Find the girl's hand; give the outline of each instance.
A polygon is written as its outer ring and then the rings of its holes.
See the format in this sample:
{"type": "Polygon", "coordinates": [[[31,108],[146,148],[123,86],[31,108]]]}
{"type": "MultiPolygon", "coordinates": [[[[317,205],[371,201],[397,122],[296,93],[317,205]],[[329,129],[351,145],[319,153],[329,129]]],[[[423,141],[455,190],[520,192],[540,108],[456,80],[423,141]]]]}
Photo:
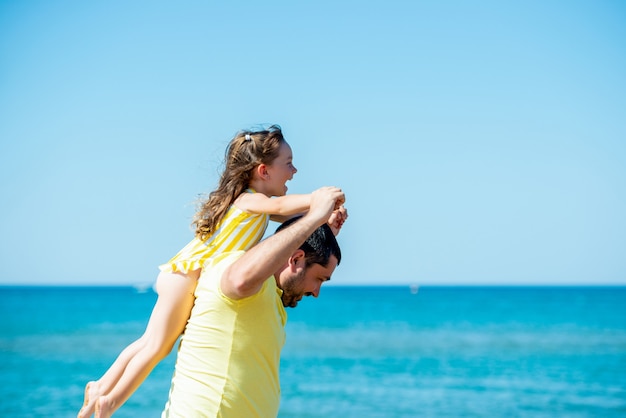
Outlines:
{"type": "Polygon", "coordinates": [[[347,209],[343,206],[338,207],[340,208],[334,210],[328,220],[328,224],[333,232],[334,235],[337,236],[348,217],[347,209]]]}

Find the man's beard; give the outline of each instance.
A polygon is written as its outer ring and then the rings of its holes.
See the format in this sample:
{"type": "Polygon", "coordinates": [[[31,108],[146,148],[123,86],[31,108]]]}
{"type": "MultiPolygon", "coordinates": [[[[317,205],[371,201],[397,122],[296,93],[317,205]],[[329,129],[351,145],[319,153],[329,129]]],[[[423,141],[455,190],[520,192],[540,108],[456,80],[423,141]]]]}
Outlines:
{"type": "Polygon", "coordinates": [[[282,301],[284,307],[296,307],[299,301],[304,295],[301,289],[303,285],[304,279],[306,272],[306,268],[296,275],[290,277],[283,283],[282,288],[283,293],[281,297],[282,301]]]}

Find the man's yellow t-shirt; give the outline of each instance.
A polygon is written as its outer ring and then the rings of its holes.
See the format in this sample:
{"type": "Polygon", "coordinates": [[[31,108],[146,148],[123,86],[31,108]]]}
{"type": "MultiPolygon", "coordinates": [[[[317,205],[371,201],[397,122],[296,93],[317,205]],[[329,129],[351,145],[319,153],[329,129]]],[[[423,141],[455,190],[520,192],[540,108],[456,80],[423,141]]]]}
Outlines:
{"type": "Polygon", "coordinates": [[[282,291],[277,287],[274,277],[267,279],[258,294],[239,300],[232,300],[221,293],[220,282],[223,271],[242,255],[243,251],[221,254],[206,264],[195,292],[196,301],[180,344],[169,396],[162,418],[174,418],[219,417],[223,418],[262,417],[275,418],[278,413],[280,398],[279,365],[281,350],[285,341],[285,325],[287,316],[281,300],[282,291]]]}

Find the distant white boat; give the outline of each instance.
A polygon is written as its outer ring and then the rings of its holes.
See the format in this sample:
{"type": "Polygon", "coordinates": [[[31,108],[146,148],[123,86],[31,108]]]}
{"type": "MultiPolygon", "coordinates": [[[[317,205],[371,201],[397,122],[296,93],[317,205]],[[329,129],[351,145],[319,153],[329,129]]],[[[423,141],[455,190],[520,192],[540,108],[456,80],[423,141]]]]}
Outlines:
{"type": "Polygon", "coordinates": [[[414,284],[410,285],[410,292],[413,294],[417,294],[419,290],[419,286],[417,284],[414,284]]]}
{"type": "Polygon", "coordinates": [[[146,293],[153,288],[152,284],[136,284],[133,286],[137,294],[138,293],[146,293]]]}

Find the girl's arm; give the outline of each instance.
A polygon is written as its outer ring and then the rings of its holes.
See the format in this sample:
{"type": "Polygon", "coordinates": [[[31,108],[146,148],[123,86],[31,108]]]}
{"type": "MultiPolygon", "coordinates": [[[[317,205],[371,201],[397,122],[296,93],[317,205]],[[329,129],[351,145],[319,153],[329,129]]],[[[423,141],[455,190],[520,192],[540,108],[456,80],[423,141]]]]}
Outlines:
{"type": "Polygon", "coordinates": [[[271,220],[278,223],[282,223],[295,216],[302,215],[303,215],[307,212],[305,211],[301,212],[299,212],[294,214],[290,216],[272,215],[270,215],[270,220],[271,220]]]}
{"type": "Polygon", "coordinates": [[[276,197],[271,198],[261,193],[244,193],[235,200],[235,205],[241,209],[251,213],[268,213],[273,221],[281,222],[295,215],[301,214],[309,210],[311,194],[294,194],[276,197]]]}

